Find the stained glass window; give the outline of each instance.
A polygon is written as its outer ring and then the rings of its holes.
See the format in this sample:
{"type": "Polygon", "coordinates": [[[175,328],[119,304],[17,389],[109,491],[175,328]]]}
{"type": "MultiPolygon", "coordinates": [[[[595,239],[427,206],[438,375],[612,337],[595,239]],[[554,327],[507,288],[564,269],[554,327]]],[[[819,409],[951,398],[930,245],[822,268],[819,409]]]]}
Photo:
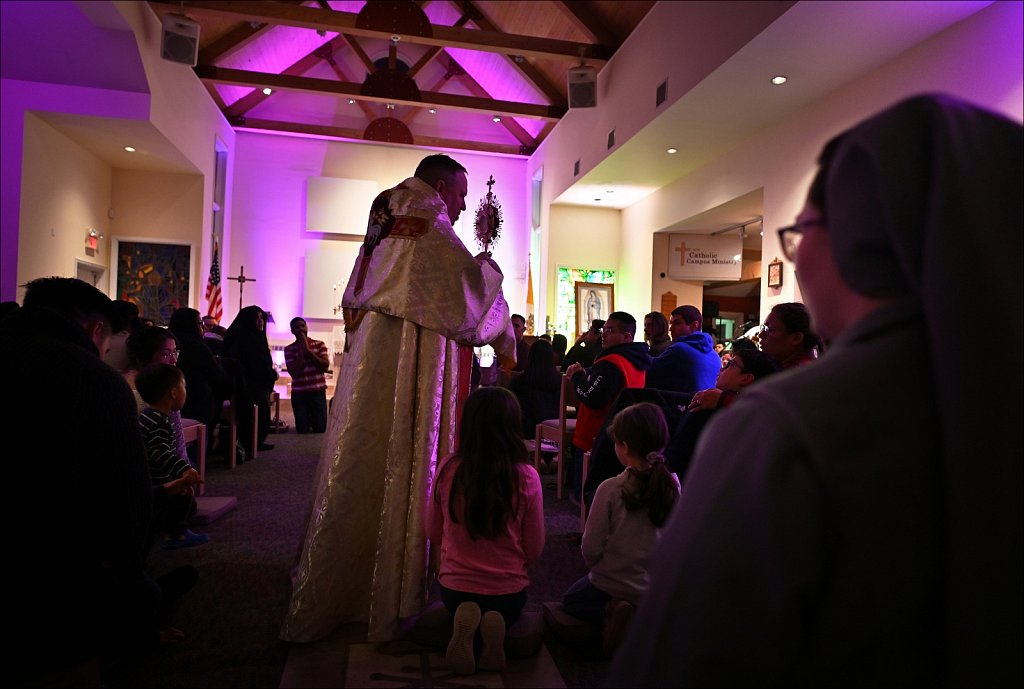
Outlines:
{"type": "Polygon", "coordinates": [[[576,268],[558,267],[557,272],[556,316],[554,324],[554,332],[564,334],[567,338],[571,347],[576,335],[576,315],[575,292],[574,286],[576,282],[588,282],[610,284],[615,284],[615,272],[606,270],[592,270],[584,268],[576,268]]]}

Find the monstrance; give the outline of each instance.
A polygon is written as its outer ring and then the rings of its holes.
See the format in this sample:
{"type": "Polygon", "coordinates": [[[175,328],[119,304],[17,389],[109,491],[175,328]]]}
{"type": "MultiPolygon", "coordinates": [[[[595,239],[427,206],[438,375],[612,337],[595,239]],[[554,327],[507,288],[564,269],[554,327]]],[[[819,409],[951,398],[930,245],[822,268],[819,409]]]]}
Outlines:
{"type": "Polygon", "coordinates": [[[475,223],[475,236],[484,253],[490,254],[490,248],[499,238],[502,220],[501,206],[493,192],[492,187],[496,182],[491,174],[487,183],[488,191],[485,198],[481,200],[476,212],[475,223]]]}

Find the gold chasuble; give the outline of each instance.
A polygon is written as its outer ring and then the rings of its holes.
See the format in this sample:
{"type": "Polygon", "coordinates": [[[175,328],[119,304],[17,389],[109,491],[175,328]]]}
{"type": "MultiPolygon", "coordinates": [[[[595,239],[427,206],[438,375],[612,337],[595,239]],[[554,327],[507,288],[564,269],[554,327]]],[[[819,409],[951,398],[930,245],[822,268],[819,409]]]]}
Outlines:
{"type": "Polygon", "coordinates": [[[425,601],[428,555],[422,515],[437,461],[454,450],[458,408],[469,391],[472,347],[490,343],[502,355],[513,356],[515,341],[501,287],[502,273],[490,258],[473,258],[452,229],[445,204],[433,188],[415,177],[379,195],[373,204],[367,235],[344,296],[346,343],[318,468],[312,506],[300,559],[292,575],[294,589],[280,637],[288,642],[308,642],[320,639],[345,622],[367,622],[370,642],[393,639],[400,620],[420,612],[425,601]]]}

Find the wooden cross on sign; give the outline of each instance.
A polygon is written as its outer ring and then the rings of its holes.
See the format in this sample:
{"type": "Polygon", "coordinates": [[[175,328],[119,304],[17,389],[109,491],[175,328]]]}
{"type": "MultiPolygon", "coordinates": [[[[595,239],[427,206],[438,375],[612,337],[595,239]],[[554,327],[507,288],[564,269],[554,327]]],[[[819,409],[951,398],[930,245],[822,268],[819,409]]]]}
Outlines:
{"type": "Polygon", "coordinates": [[[257,281],[253,278],[249,278],[244,275],[244,265],[241,266],[239,275],[234,277],[227,277],[226,279],[237,281],[240,287],[239,298],[239,312],[242,308],[242,298],[244,290],[244,284],[249,281],[257,281]]]}

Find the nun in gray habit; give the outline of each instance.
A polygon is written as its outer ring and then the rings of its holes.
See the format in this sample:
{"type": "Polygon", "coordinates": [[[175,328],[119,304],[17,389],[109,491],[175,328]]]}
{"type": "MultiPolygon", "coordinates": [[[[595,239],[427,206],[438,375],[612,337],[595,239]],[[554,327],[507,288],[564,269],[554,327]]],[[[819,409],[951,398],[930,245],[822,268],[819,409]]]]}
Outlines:
{"type": "Polygon", "coordinates": [[[681,496],[651,560],[651,584],[609,674],[609,686],[763,686],[767,685],[936,686],[1022,686],[1022,355],[1022,125],[947,96],[920,96],[906,100],[852,128],[826,145],[808,200],[789,236],[799,235],[795,267],[817,330],[832,343],[821,360],[755,386],[705,429],[681,496]],[[994,362],[982,352],[980,328],[998,326],[1012,346],[994,362]]]}

